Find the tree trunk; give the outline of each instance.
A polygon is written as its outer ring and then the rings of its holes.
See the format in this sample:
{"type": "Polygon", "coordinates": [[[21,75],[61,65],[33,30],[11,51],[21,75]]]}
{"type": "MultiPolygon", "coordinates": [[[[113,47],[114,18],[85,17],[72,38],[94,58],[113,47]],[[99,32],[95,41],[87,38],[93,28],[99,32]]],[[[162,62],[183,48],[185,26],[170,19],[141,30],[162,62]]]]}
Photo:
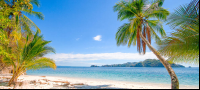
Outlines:
{"type": "Polygon", "coordinates": [[[140,32],[140,36],[145,43],[146,43],[150,50],[154,53],[164,66],[167,70],[171,78],[171,89],[179,89],[179,82],[177,77],[175,73],[169,63],[162,57],[158,51],[151,46],[151,45],[142,34],[142,32],[140,32]]]}
{"type": "Polygon", "coordinates": [[[10,80],[8,85],[10,86],[10,85],[14,84],[14,86],[17,81],[17,79],[19,75],[17,72],[14,72],[12,78],[10,80]]]}

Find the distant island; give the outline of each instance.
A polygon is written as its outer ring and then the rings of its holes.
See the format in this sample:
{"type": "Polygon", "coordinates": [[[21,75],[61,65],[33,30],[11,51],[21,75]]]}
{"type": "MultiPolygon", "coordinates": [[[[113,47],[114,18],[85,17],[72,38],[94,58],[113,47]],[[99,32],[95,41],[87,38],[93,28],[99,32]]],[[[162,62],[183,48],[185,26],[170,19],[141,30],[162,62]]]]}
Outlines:
{"type": "MultiPolygon", "coordinates": [[[[128,62],[123,64],[119,64],[107,65],[98,66],[96,65],[91,65],[91,67],[164,67],[162,63],[161,64],[160,60],[152,59],[146,59],[145,61],[137,62],[128,62]]],[[[171,64],[170,63],[171,67],[185,67],[185,66],[177,64],[173,64],[175,63],[171,64]]]]}
{"type": "Polygon", "coordinates": [[[95,65],[91,65],[91,67],[101,67],[96,65],[95,65]]]}

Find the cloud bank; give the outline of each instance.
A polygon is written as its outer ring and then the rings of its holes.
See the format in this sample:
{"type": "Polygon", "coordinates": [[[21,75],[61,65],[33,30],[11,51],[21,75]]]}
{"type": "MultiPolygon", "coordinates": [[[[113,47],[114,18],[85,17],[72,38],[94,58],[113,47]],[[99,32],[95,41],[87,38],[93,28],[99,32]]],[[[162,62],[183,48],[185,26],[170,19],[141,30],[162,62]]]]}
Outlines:
{"type": "Polygon", "coordinates": [[[137,53],[125,53],[117,52],[115,53],[102,53],[86,54],[67,54],[63,53],[55,54],[48,55],[45,57],[48,57],[56,61],[63,61],[67,62],[74,61],[88,61],[103,60],[138,60],[153,59],[157,59],[157,58],[152,52],[148,52],[144,55],[140,55],[137,53]]]}

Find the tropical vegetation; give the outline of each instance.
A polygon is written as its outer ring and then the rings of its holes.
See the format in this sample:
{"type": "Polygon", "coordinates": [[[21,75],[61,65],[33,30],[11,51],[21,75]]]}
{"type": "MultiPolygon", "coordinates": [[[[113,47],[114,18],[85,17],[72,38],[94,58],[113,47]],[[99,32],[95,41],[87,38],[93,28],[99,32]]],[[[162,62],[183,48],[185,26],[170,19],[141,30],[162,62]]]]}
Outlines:
{"type": "Polygon", "coordinates": [[[170,13],[166,9],[162,8],[162,6],[164,2],[164,0],[152,0],[152,2],[150,2],[147,0],[133,0],[129,1],[121,1],[114,6],[114,11],[118,11],[118,19],[122,21],[123,20],[127,19],[129,22],[130,23],[126,23],[119,28],[117,33],[116,34],[117,45],[124,45],[128,44],[128,48],[129,47],[132,45],[136,45],[137,42],[137,49],[140,54],[142,53],[145,54],[146,50],[146,45],[148,46],[150,50],[154,53],[164,66],[167,70],[171,78],[171,88],[174,89],[178,89],[179,87],[179,82],[177,77],[175,73],[170,65],[161,55],[151,44],[151,38],[155,39],[157,43],[158,42],[161,41],[158,35],[156,34],[158,33],[163,37],[167,36],[166,35],[165,31],[163,30],[162,21],[165,21],[170,13]]]}
{"type": "Polygon", "coordinates": [[[37,12],[33,11],[33,5],[35,5],[39,7],[40,5],[38,0],[0,0],[0,66],[0,70],[4,68],[5,67],[12,66],[12,71],[13,75],[10,81],[9,80],[9,85],[16,82],[18,77],[27,70],[32,69],[36,69],[50,67],[54,69],[56,68],[55,62],[52,60],[48,58],[42,57],[44,55],[51,52],[55,52],[55,50],[51,47],[46,45],[51,42],[50,41],[46,41],[44,40],[42,35],[38,34],[41,32],[40,30],[34,22],[29,19],[26,15],[35,16],[43,20],[44,18],[43,14],[41,12],[37,12]]]}
{"type": "Polygon", "coordinates": [[[184,62],[186,63],[199,64],[199,0],[192,0],[188,5],[184,5],[179,7],[175,12],[170,15],[168,19],[168,23],[172,28],[176,30],[175,32],[171,33],[171,35],[165,38],[159,44],[159,50],[163,56],[169,57],[169,61],[174,62],[182,63],[184,62]]]}
{"type": "Polygon", "coordinates": [[[24,72],[27,70],[33,69],[37,69],[50,67],[54,69],[56,69],[56,65],[54,61],[49,58],[43,57],[43,55],[44,55],[51,52],[55,52],[53,48],[46,45],[52,41],[47,41],[43,40],[43,36],[36,32],[36,33],[33,38],[33,39],[29,44],[29,40],[30,38],[28,35],[25,44],[26,45],[18,45],[18,52],[16,56],[16,60],[10,59],[4,59],[3,62],[7,63],[5,64],[9,64],[13,66],[14,66],[13,72],[13,76],[9,82],[10,86],[13,82],[16,82],[17,78],[24,72]]]}
{"type": "MultiPolygon", "coordinates": [[[[130,62],[123,65],[112,65],[115,66],[164,66],[167,70],[171,78],[171,89],[179,89],[179,82],[177,77],[175,73],[172,68],[172,64],[168,62],[181,62],[194,63],[199,64],[199,0],[193,0],[190,4],[181,6],[173,13],[170,15],[169,11],[162,7],[164,0],[128,0],[124,1],[121,1],[114,6],[114,11],[118,13],[118,17],[119,21],[128,20],[128,23],[123,24],[117,31],[116,36],[117,45],[128,45],[128,47],[137,45],[137,49],[140,54],[146,54],[146,46],[155,54],[160,61],[156,60],[146,60],[143,62],[135,63],[137,62],[130,63],[130,62]],[[167,36],[163,28],[162,22],[167,21],[167,24],[177,31],[172,33],[171,32],[171,36],[167,36]],[[158,52],[151,44],[153,38],[159,46],[158,52]],[[168,61],[163,58],[163,56],[169,57],[168,61]],[[162,40],[160,36],[165,39],[162,40]]],[[[12,67],[12,77],[9,82],[9,86],[10,85],[16,82],[18,77],[28,70],[33,70],[50,67],[51,68],[56,69],[56,65],[53,59],[44,57],[45,54],[50,53],[56,53],[54,49],[47,45],[52,41],[46,41],[42,35],[39,35],[41,31],[35,23],[29,19],[27,15],[31,16],[35,16],[43,21],[44,15],[40,12],[33,11],[33,4],[39,8],[40,4],[38,0],[0,0],[0,71],[6,67],[12,67]]],[[[99,67],[94,65],[93,65],[95,67],[99,67]]],[[[110,65],[105,65],[106,67],[110,65]]]]}

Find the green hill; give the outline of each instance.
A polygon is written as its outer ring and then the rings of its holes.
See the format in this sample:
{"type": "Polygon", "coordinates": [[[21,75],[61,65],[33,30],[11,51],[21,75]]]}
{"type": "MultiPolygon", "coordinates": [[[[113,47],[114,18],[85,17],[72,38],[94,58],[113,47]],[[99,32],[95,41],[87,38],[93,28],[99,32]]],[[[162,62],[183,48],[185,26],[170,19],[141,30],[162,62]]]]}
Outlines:
{"type": "MultiPolygon", "coordinates": [[[[146,59],[145,61],[137,62],[128,62],[123,64],[119,64],[107,65],[102,65],[101,67],[160,67],[164,67],[162,63],[161,64],[160,60],[152,59],[146,59]]],[[[177,64],[173,64],[175,63],[171,64],[171,67],[185,67],[185,66],[177,64]]],[[[97,67],[97,66],[98,65],[91,65],[91,67],[95,67],[93,66],[97,67]]],[[[99,68],[100,66],[98,66],[99,68]]]]}

